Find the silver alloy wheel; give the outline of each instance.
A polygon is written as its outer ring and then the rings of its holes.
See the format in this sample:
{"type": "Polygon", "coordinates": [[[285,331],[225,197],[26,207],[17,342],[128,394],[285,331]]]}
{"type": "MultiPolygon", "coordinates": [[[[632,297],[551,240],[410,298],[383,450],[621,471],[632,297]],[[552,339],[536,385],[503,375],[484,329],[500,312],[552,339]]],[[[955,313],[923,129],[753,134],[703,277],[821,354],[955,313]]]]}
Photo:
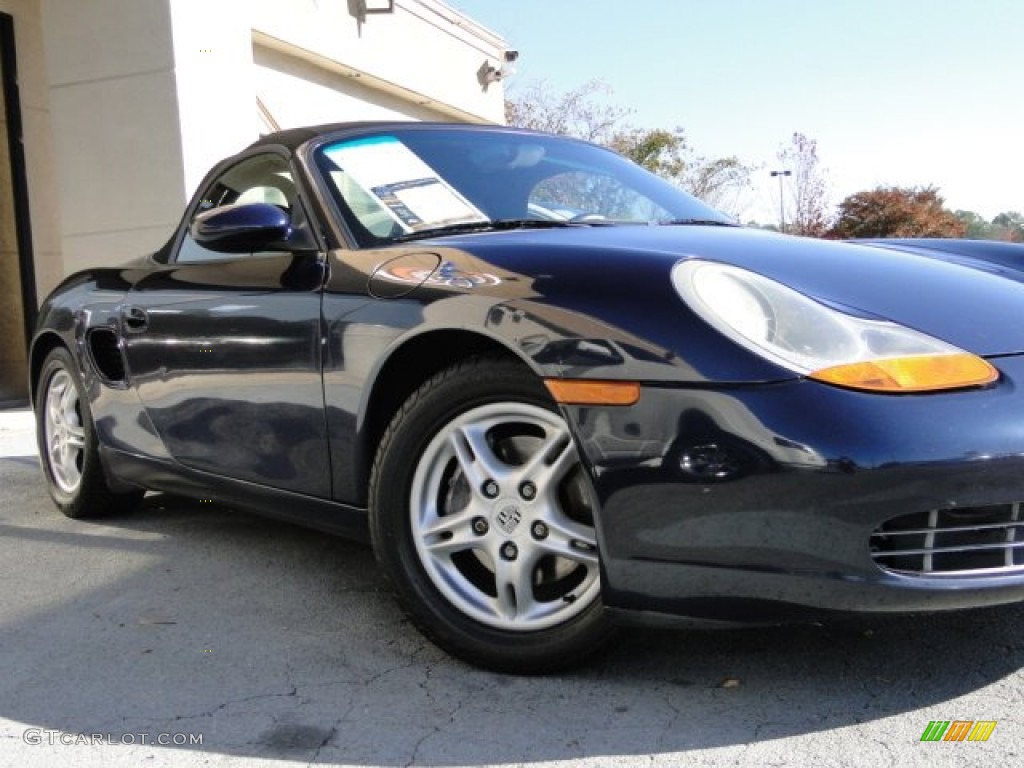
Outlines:
{"type": "Polygon", "coordinates": [[[599,597],[600,584],[591,495],[566,424],[559,415],[543,408],[519,402],[501,402],[473,408],[446,424],[433,438],[419,459],[412,481],[410,504],[411,526],[417,553],[434,586],[461,612],[486,625],[508,631],[534,631],[561,624],[580,614],[599,597]]]}
{"type": "Polygon", "coordinates": [[[55,483],[63,493],[73,494],[81,483],[85,448],[85,434],[80,411],[78,392],[68,371],[62,369],[53,374],[48,385],[45,404],[44,419],[46,460],[55,483]]]}

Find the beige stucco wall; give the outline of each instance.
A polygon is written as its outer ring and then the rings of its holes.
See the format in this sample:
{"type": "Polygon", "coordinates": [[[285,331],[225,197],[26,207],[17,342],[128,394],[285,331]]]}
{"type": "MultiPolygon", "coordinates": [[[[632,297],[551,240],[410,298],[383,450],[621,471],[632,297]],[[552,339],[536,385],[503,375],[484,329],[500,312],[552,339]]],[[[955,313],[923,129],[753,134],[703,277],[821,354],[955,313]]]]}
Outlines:
{"type": "Polygon", "coordinates": [[[448,115],[428,106],[410,102],[388,92],[376,91],[354,78],[342,78],[328,70],[278,49],[270,48],[257,43],[253,47],[253,61],[257,94],[278,126],[284,128],[350,120],[438,120],[451,119],[448,115]]]}
{"type": "MultiPolygon", "coordinates": [[[[178,34],[172,34],[171,0],[0,0],[0,9],[15,18],[37,285],[40,299],[66,274],[91,264],[116,263],[159,247],[176,223],[189,188],[182,131],[182,110],[195,122],[202,119],[195,97],[209,78],[187,59],[180,63],[185,76],[179,84],[174,41],[187,38],[184,24],[207,27],[210,22],[195,24],[194,12],[212,6],[226,6],[236,1],[174,0],[180,16],[178,34]],[[185,111],[179,105],[179,90],[186,92],[185,111]]],[[[205,152],[195,152],[196,140],[190,143],[192,166],[209,165],[211,156],[237,150],[238,141],[219,145],[209,139],[210,129],[199,126],[193,133],[206,133],[205,152]]],[[[249,32],[239,36],[247,53],[249,32]]]]}
{"type": "Polygon", "coordinates": [[[258,96],[281,127],[329,121],[389,118],[501,121],[504,97],[500,85],[481,86],[476,73],[485,61],[499,61],[505,43],[437,0],[396,0],[396,13],[355,18],[349,0],[41,0],[59,206],[63,274],[93,264],[115,264],[158,248],[172,231],[185,203],[212,164],[257,139],[262,125],[256,108],[258,96]]]}
{"type": "Polygon", "coordinates": [[[116,263],[156,248],[168,237],[185,194],[174,53],[170,31],[170,10],[166,0],[42,0],[42,15],[62,226],[63,272],[68,273],[88,265],[116,263]]]}
{"type": "MultiPolygon", "coordinates": [[[[175,127],[179,135],[185,198],[189,197],[214,163],[244,148],[258,137],[249,12],[250,0],[169,0],[179,123],[175,127]]],[[[174,215],[175,224],[180,216],[183,199],[179,199],[174,215]]]]}
{"type": "Polygon", "coordinates": [[[482,85],[477,75],[484,62],[499,66],[507,44],[503,39],[438,0],[396,0],[393,14],[368,15],[362,20],[352,15],[350,0],[249,0],[250,24],[259,43],[266,48],[278,47],[295,56],[306,57],[324,70],[341,74],[338,83],[355,82],[379,91],[393,91],[410,107],[422,107],[430,116],[484,122],[502,122],[504,118],[504,93],[500,84],[482,85]]]}

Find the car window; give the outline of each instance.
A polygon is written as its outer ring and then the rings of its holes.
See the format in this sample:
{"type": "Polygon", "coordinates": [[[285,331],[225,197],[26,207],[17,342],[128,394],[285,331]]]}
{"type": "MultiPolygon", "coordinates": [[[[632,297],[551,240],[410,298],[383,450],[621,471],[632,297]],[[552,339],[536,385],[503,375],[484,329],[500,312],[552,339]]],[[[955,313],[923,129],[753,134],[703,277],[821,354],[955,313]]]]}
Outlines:
{"type": "Polygon", "coordinates": [[[668,182],[604,148],[570,139],[526,132],[412,125],[338,140],[316,148],[315,163],[357,243],[363,246],[377,246],[402,238],[448,229],[479,230],[485,226],[531,219],[602,224],[655,225],[695,220],[729,223],[729,219],[668,182]]]}
{"type": "Polygon", "coordinates": [[[587,171],[572,171],[556,174],[542,181],[534,187],[529,196],[529,212],[532,217],[556,220],[607,220],[625,222],[650,222],[670,219],[671,215],[667,210],[636,190],[626,185],[619,179],[606,174],[587,171]]]}
{"type": "MultiPolygon", "coordinates": [[[[305,220],[288,163],[283,157],[275,154],[264,154],[246,159],[226,171],[208,185],[195,212],[197,214],[227,205],[254,203],[266,203],[278,206],[292,217],[292,226],[301,226],[305,220]]],[[[244,258],[263,254],[228,254],[209,250],[196,243],[186,229],[179,248],[176,261],[182,263],[244,258]]]]}

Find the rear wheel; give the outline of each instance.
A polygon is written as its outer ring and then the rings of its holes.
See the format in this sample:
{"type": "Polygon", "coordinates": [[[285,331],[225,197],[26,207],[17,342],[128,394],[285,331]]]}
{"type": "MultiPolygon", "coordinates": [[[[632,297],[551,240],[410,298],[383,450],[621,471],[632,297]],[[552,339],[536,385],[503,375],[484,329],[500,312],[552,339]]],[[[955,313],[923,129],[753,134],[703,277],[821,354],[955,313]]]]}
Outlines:
{"type": "Polygon", "coordinates": [[[606,640],[611,629],[602,609],[593,494],[566,425],[540,381],[524,366],[502,358],[480,357],[458,364],[434,377],[413,394],[393,420],[380,446],[371,481],[371,529],[377,558],[394,585],[405,610],[421,630],[446,650],[475,664],[502,671],[529,673],[549,671],[580,662],[606,640]]]}
{"type": "Polygon", "coordinates": [[[75,362],[69,352],[61,347],[51,351],[43,362],[36,394],[36,415],[37,441],[41,462],[51,496],[62,513],[73,518],[93,517],[120,511],[137,504],[145,492],[114,493],[107,484],[100,461],[93,423],[75,362]]]}

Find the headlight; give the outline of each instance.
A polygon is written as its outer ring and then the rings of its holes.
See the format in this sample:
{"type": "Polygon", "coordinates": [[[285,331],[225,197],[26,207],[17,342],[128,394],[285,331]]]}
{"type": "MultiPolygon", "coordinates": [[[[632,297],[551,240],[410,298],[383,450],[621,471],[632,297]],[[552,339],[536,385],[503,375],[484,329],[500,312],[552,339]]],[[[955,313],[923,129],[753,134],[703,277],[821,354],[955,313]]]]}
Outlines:
{"type": "Polygon", "coordinates": [[[708,323],[736,343],[785,368],[817,380],[853,389],[888,392],[917,392],[985,385],[999,378],[996,369],[985,360],[935,338],[888,321],[862,318],[840,312],[770,279],[738,267],[698,259],[677,263],[672,272],[672,282],[683,300],[708,323]]]}

